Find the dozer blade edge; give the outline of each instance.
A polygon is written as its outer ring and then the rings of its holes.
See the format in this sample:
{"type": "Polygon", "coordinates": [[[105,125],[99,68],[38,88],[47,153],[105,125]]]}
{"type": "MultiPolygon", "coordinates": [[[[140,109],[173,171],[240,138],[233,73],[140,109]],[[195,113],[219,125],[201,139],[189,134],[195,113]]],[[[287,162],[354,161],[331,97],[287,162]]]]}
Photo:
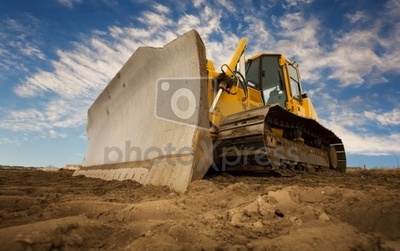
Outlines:
{"type": "Polygon", "coordinates": [[[102,92],[89,109],[88,114],[87,132],[88,136],[88,149],[81,168],[75,172],[74,176],[81,175],[109,180],[134,180],[142,184],[165,185],[179,193],[185,192],[191,181],[202,178],[207,171],[212,162],[212,142],[208,129],[209,124],[207,94],[207,75],[205,47],[198,33],[192,30],[161,48],[145,47],[139,47],[102,92]],[[182,109],[179,102],[189,102],[187,109],[182,109]]]}

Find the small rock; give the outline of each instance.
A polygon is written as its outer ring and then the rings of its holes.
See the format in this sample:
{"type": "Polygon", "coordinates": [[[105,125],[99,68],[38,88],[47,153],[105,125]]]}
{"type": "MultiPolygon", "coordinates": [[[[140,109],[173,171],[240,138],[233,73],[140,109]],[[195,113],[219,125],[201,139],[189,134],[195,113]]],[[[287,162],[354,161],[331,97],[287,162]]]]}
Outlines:
{"type": "Polygon", "coordinates": [[[33,242],[30,236],[25,236],[20,234],[16,237],[15,241],[18,242],[23,245],[23,249],[27,251],[31,251],[32,250],[32,246],[30,246],[34,243],[33,242]]]}
{"type": "Polygon", "coordinates": [[[257,221],[253,223],[253,227],[258,228],[262,228],[264,226],[261,220],[257,221]]]}
{"type": "Polygon", "coordinates": [[[249,250],[253,250],[255,247],[255,245],[254,244],[249,242],[249,243],[246,244],[246,248],[249,250]]]}
{"type": "Polygon", "coordinates": [[[33,243],[31,236],[29,235],[18,234],[15,239],[16,242],[24,243],[25,244],[32,245],[33,243]]]}
{"type": "Polygon", "coordinates": [[[216,205],[222,208],[226,208],[228,205],[228,201],[224,199],[218,202],[217,203],[216,205]]]}
{"type": "Polygon", "coordinates": [[[324,212],[320,214],[319,219],[323,221],[330,221],[330,217],[324,212]]]}
{"type": "Polygon", "coordinates": [[[241,216],[238,212],[237,214],[232,215],[231,221],[231,225],[235,227],[240,227],[244,225],[242,222],[243,222],[242,214],[241,216]]]}
{"type": "Polygon", "coordinates": [[[30,208],[29,209],[27,213],[29,215],[33,215],[42,214],[40,213],[44,210],[42,208],[37,205],[34,205],[30,208]]]}
{"type": "Polygon", "coordinates": [[[294,226],[301,226],[303,223],[304,222],[300,219],[296,217],[292,216],[291,218],[290,216],[290,220],[294,226]]]}
{"type": "Polygon", "coordinates": [[[117,213],[115,217],[115,219],[119,222],[123,222],[125,219],[125,213],[123,212],[119,212],[121,213],[117,213]]]}
{"type": "Polygon", "coordinates": [[[188,231],[184,226],[180,225],[174,225],[170,227],[167,233],[175,239],[175,240],[180,241],[188,241],[187,235],[188,231]]]}
{"type": "Polygon", "coordinates": [[[277,209],[276,211],[275,209],[275,215],[282,218],[284,217],[284,215],[281,211],[277,209]]]}
{"type": "Polygon", "coordinates": [[[152,233],[151,230],[149,230],[145,232],[144,235],[146,237],[151,237],[152,233]]]}

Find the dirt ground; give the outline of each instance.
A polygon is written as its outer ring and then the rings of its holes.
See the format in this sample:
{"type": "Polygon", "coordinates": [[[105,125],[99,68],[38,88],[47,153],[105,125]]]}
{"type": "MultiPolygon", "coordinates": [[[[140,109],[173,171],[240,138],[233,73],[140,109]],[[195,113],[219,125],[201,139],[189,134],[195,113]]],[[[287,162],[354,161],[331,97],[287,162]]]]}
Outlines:
{"type": "Polygon", "coordinates": [[[11,170],[0,170],[0,250],[7,250],[400,250],[400,172],[372,172],[360,171],[343,174],[331,172],[298,175],[288,178],[265,176],[232,175],[225,173],[209,175],[203,180],[193,182],[186,195],[177,195],[164,187],[144,186],[132,181],[106,181],[81,177],[72,177],[70,172],[54,172],[11,170]]]}

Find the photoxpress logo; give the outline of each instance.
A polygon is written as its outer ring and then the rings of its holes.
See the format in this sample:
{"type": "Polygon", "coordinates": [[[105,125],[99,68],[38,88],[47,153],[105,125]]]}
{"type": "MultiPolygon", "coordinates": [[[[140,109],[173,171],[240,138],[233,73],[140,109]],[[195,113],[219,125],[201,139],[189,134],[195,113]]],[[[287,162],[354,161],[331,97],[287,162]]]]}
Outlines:
{"type": "Polygon", "coordinates": [[[160,119],[171,121],[176,123],[180,123],[188,125],[199,126],[198,121],[200,105],[200,97],[202,86],[207,84],[207,78],[174,78],[172,79],[160,79],[157,83],[156,89],[157,91],[155,111],[155,116],[160,119]]]}
{"type": "Polygon", "coordinates": [[[194,152],[192,147],[180,147],[174,146],[171,142],[163,147],[150,147],[146,149],[130,144],[132,142],[128,140],[122,148],[118,147],[104,147],[104,164],[114,164],[123,162],[140,161],[152,159],[158,161],[164,156],[171,156],[174,158],[166,158],[166,162],[172,167],[179,166],[183,166],[192,168],[197,171],[211,168],[215,171],[227,171],[231,167],[242,167],[244,171],[247,166],[272,167],[277,168],[288,166],[295,167],[300,162],[300,158],[298,154],[299,148],[295,146],[288,147],[278,146],[272,150],[264,147],[258,147],[250,146],[239,149],[235,146],[224,146],[219,148],[220,141],[215,141],[211,146],[204,141],[200,140],[198,145],[202,150],[202,157],[193,162],[193,159],[186,157],[194,152]],[[214,154],[219,154],[219,159],[218,164],[211,161],[214,154]]]}
{"type": "Polygon", "coordinates": [[[168,143],[165,147],[150,147],[146,149],[133,145],[132,145],[131,141],[127,140],[123,148],[112,146],[114,147],[108,147],[108,146],[104,148],[104,164],[112,164],[124,162],[139,161],[139,162],[144,160],[155,159],[165,156],[178,156],[173,159],[166,158],[168,165],[169,163],[171,166],[180,165],[186,166],[192,163],[183,157],[180,157],[192,153],[192,148],[188,147],[175,147],[172,143],[168,143]]]}

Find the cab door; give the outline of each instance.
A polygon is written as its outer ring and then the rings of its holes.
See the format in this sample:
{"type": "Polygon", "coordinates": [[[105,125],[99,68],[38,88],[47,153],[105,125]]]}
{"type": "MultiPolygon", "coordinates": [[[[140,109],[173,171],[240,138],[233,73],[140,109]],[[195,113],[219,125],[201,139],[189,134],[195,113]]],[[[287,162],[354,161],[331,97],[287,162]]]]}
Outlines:
{"type": "Polygon", "coordinates": [[[298,68],[292,63],[287,62],[285,65],[287,77],[290,91],[289,92],[287,105],[287,109],[293,113],[304,117],[306,115],[304,107],[302,105],[302,92],[300,76],[298,68]]]}

